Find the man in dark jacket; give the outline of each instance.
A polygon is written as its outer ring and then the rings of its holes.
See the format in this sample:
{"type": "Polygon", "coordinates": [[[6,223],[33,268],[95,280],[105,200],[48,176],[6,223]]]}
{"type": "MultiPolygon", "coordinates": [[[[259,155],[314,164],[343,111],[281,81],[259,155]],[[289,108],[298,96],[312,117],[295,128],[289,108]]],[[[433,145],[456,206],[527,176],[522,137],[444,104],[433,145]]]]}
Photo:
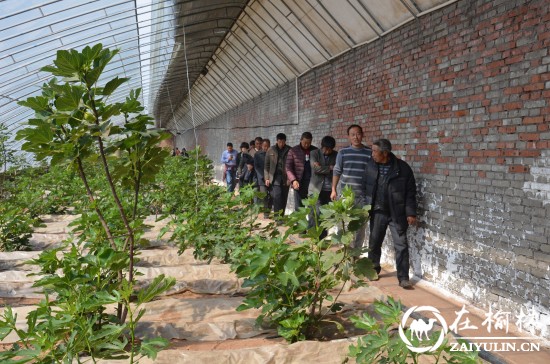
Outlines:
{"type": "MultiPolygon", "coordinates": [[[[324,136],[321,142],[321,149],[318,149],[311,152],[312,175],[309,187],[309,194],[311,195],[318,194],[318,200],[315,207],[317,218],[320,216],[320,207],[331,202],[332,180],[334,167],[336,163],[337,153],[334,149],[336,145],[336,142],[334,138],[330,136],[324,136]]],[[[312,212],[309,217],[309,227],[314,227],[316,222],[312,212]]],[[[327,236],[327,231],[325,228],[320,236],[321,239],[327,236]]]]}
{"type": "Polygon", "coordinates": [[[238,153],[236,161],[237,167],[237,172],[236,176],[239,181],[239,187],[243,186],[243,180],[244,175],[247,171],[247,164],[254,164],[252,156],[248,153],[249,147],[249,143],[243,141],[240,146],[240,153],[238,153]]]}
{"type": "Polygon", "coordinates": [[[264,172],[264,179],[266,187],[270,188],[273,202],[273,209],[275,214],[284,215],[288,198],[289,186],[285,166],[286,159],[290,148],[286,143],[286,136],[283,132],[276,135],[276,143],[274,146],[270,147],[266,154],[264,172]]]}
{"type": "Polygon", "coordinates": [[[302,200],[307,198],[308,194],[308,190],[312,174],[310,155],[311,151],[317,150],[317,147],[312,145],[312,134],[309,132],[304,132],[301,136],[299,144],[291,148],[286,159],[286,169],[287,177],[291,187],[294,189],[294,209],[297,210],[302,206],[302,200]]]}
{"type": "Polygon", "coordinates": [[[266,153],[270,147],[270,140],[266,138],[262,140],[262,146],[261,150],[255,153],[254,158],[254,168],[256,172],[257,180],[259,191],[265,194],[265,196],[263,199],[264,214],[264,218],[267,218],[272,207],[271,196],[269,190],[266,186],[264,178],[264,169],[265,165],[266,153]]]}
{"type": "Polygon", "coordinates": [[[380,273],[380,263],[382,243],[385,237],[387,227],[389,226],[395,250],[397,276],[401,287],[408,289],[412,287],[409,278],[409,252],[406,232],[409,225],[416,225],[416,185],[413,171],[407,163],[395,157],[391,150],[391,142],[386,139],[379,139],[372,144],[372,159],[367,163],[366,180],[366,203],[371,205],[369,248],[369,258],[373,263],[375,270],[380,273]]]}

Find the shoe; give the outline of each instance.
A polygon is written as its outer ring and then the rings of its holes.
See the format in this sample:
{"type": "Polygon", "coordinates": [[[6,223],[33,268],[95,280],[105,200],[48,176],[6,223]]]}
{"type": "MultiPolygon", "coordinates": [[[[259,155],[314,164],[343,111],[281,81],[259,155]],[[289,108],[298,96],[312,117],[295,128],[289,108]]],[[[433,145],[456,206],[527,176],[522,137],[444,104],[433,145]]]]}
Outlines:
{"type": "Polygon", "coordinates": [[[404,279],[404,280],[399,281],[399,286],[405,289],[412,289],[412,285],[410,281],[408,279],[404,279]]]}

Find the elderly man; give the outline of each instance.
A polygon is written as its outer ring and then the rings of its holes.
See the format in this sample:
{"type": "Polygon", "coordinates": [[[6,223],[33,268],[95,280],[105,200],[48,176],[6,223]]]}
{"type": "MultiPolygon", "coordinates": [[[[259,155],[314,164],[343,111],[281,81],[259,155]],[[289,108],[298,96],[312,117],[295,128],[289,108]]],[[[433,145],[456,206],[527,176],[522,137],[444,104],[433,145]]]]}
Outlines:
{"type": "Polygon", "coordinates": [[[250,147],[250,148],[249,152],[250,156],[254,157],[256,153],[261,151],[262,149],[262,145],[263,139],[260,137],[256,137],[253,142],[253,144],[251,140],[250,147]]]}
{"type": "Polygon", "coordinates": [[[392,147],[390,141],[386,139],[379,139],[372,144],[372,158],[367,165],[366,180],[366,202],[371,204],[369,251],[368,256],[378,274],[381,270],[380,263],[382,243],[385,237],[387,228],[389,226],[394,246],[395,252],[397,275],[400,287],[407,289],[412,288],[409,278],[409,250],[406,231],[409,225],[415,225],[417,204],[416,199],[416,185],[413,171],[407,163],[397,158],[391,151],[392,147]]]}

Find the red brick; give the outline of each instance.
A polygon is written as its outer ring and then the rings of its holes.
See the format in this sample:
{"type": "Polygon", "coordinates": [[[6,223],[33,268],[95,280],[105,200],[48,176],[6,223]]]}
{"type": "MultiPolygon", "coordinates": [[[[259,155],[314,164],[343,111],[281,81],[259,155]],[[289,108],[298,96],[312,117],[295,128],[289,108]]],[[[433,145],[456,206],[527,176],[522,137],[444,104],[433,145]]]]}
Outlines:
{"type": "Polygon", "coordinates": [[[513,156],[519,156],[519,150],[513,149],[509,149],[511,150],[502,150],[501,153],[502,156],[510,157],[513,156]]]}
{"type": "Polygon", "coordinates": [[[544,118],[543,116],[540,116],[536,117],[527,117],[523,118],[523,124],[539,124],[544,122],[544,118]]]}
{"type": "Polygon", "coordinates": [[[519,156],[524,157],[540,157],[541,153],[540,150],[520,150],[519,152],[519,156]]]}
{"type": "Polygon", "coordinates": [[[497,105],[493,105],[488,108],[489,113],[494,113],[499,112],[503,110],[503,105],[499,104],[497,105]]]}
{"type": "Polygon", "coordinates": [[[500,152],[496,150],[487,150],[483,151],[483,156],[488,157],[496,157],[500,155],[500,152]]]}
{"type": "Polygon", "coordinates": [[[516,127],[514,126],[503,126],[498,128],[498,132],[502,134],[512,134],[516,132],[516,127]]]}
{"type": "Polygon", "coordinates": [[[527,91],[543,90],[544,88],[545,87],[543,82],[539,82],[537,83],[532,83],[524,87],[524,90],[527,91]]]}
{"type": "Polygon", "coordinates": [[[536,133],[519,133],[519,139],[523,141],[535,141],[540,139],[540,135],[536,133]]]}
{"type": "Polygon", "coordinates": [[[523,108],[523,104],[520,102],[512,102],[504,104],[504,110],[512,110],[519,109],[523,108]]]}
{"type": "Polygon", "coordinates": [[[521,165],[510,165],[508,171],[511,173],[528,173],[529,171],[529,166],[521,165]]]}
{"type": "Polygon", "coordinates": [[[521,86],[517,86],[515,87],[511,87],[503,89],[503,94],[507,95],[514,94],[519,94],[522,92],[523,88],[521,86]]]}

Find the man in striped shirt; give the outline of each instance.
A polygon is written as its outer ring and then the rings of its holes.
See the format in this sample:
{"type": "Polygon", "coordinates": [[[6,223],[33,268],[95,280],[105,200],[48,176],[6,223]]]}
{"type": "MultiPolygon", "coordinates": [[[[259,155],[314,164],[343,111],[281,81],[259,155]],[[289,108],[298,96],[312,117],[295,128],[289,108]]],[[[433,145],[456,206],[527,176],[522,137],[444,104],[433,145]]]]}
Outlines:
{"type": "MultiPolygon", "coordinates": [[[[350,146],[340,150],[337,156],[336,163],[333,170],[333,179],[331,197],[332,200],[336,200],[338,195],[337,190],[337,186],[340,181],[339,192],[348,185],[352,189],[355,195],[355,203],[356,207],[361,208],[365,205],[365,182],[367,162],[372,158],[372,150],[362,144],[363,134],[361,126],[354,124],[347,129],[350,146]]],[[[353,248],[362,248],[365,237],[368,221],[366,220],[360,228],[354,233],[356,234],[351,246],[353,248]]]]}

